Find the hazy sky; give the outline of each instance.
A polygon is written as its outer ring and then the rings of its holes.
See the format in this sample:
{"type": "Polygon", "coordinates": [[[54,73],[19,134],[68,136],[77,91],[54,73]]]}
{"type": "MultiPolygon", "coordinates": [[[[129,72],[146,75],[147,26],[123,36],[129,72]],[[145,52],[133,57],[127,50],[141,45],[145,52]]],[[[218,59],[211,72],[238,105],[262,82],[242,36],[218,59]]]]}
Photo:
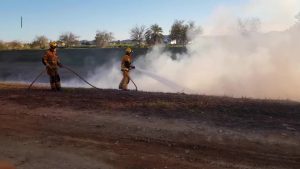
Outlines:
{"type": "Polygon", "coordinates": [[[175,19],[190,21],[195,21],[197,25],[204,27],[205,34],[212,34],[225,33],[232,29],[229,25],[232,25],[238,18],[257,17],[262,20],[262,30],[267,31],[281,30],[286,29],[295,22],[295,16],[300,10],[300,0],[0,0],[0,39],[5,41],[18,40],[27,42],[31,41],[38,35],[44,35],[53,40],[57,40],[60,34],[66,32],[72,32],[80,36],[80,39],[93,40],[97,30],[106,30],[114,33],[115,38],[120,40],[129,38],[129,30],[136,25],[142,25],[149,26],[156,23],[160,25],[164,30],[164,34],[168,34],[171,26],[175,19]],[[23,15],[23,29],[20,28],[20,19],[23,15]]]}
{"type": "Polygon", "coordinates": [[[129,31],[133,26],[142,24],[147,26],[156,23],[163,27],[164,34],[168,34],[171,26],[175,19],[192,20],[201,25],[205,24],[215,9],[221,6],[238,6],[249,1],[247,0],[160,0],[0,0],[0,40],[8,41],[13,40],[30,41],[34,39],[36,35],[44,35],[48,37],[52,40],[56,40],[61,33],[70,31],[80,36],[80,39],[85,39],[90,40],[94,39],[96,30],[106,30],[114,33],[115,39],[127,39],[129,36],[129,31]],[[23,29],[20,28],[20,17],[23,16],[23,29]]]}

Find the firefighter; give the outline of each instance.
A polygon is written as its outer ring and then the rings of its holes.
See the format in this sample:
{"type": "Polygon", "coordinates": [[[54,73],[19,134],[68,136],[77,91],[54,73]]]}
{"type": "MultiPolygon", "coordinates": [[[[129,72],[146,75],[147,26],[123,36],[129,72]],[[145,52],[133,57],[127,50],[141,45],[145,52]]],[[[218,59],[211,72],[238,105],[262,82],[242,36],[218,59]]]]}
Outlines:
{"type": "Polygon", "coordinates": [[[126,90],[128,90],[128,85],[130,81],[130,78],[129,73],[131,69],[135,69],[135,66],[130,65],[132,64],[132,50],[131,48],[127,48],[125,51],[125,55],[122,57],[121,64],[121,72],[122,70],[123,77],[119,85],[119,89],[126,90]]]}
{"type": "Polygon", "coordinates": [[[62,65],[60,62],[59,57],[58,57],[56,52],[57,44],[56,42],[50,42],[49,45],[50,46],[49,50],[47,50],[43,58],[43,63],[46,67],[47,71],[47,75],[48,74],[50,78],[50,82],[51,88],[53,91],[59,91],[61,90],[60,77],[58,73],[58,68],[63,66],[62,65]]]}

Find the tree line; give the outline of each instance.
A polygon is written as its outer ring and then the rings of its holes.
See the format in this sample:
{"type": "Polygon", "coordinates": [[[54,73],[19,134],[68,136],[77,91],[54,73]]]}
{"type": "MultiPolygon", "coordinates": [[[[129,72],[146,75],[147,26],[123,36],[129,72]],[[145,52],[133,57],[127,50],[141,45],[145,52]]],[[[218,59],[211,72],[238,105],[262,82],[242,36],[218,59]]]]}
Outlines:
{"type": "MultiPolygon", "coordinates": [[[[175,20],[168,35],[164,35],[162,27],[157,24],[153,24],[147,28],[143,25],[140,26],[136,25],[129,31],[131,43],[126,45],[132,45],[136,47],[149,47],[157,44],[166,43],[170,43],[172,40],[174,44],[179,45],[186,45],[189,41],[188,32],[196,28],[194,22],[186,22],[182,20],[175,20]]],[[[73,47],[92,46],[101,48],[110,47],[117,47],[123,44],[119,41],[115,41],[114,42],[115,38],[112,32],[104,31],[96,31],[95,37],[93,41],[80,41],[79,36],[71,32],[65,32],[60,35],[57,41],[59,46],[69,48],[73,47]]],[[[30,43],[23,43],[19,41],[6,42],[0,41],[0,50],[5,50],[28,49],[47,49],[50,41],[47,37],[42,35],[43,36],[36,36],[34,40],[30,43]]],[[[200,29],[202,32],[202,28],[197,28],[200,29]]]]}
{"type": "MultiPolygon", "coordinates": [[[[171,26],[170,30],[166,36],[163,31],[162,27],[157,24],[153,24],[147,28],[146,26],[142,25],[137,25],[130,29],[129,33],[130,35],[130,40],[131,44],[125,44],[125,46],[146,47],[150,47],[154,45],[159,44],[165,43],[170,44],[174,46],[184,46],[188,44],[191,40],[192,36],[196,34],[201,34],[203,31],[200,26],[196,26],[193,21],[187,22],[183,20],[175,20],[171,26]]],[[[57,41],[59,46],[68,48],[75,47],[97,47],[101,48],[112,47],[124,47],[121,41],[116,41],[112,32],[104,31],[96,31],[95,37],[93,41],[80,41],[79,39],[80,37],[75,34],[71,32],[62,33],[59,37],[57,41]]],[[[44,49],[48,48],[49,40],[46,36],[38,36],[30,43],[22,43],[18,41],[6,42],[0,41],[0,50],[30,49],[44,49]]],[[[242,35],[248,35],[254,32],[259,32],[260,27],[261,23],[259,18],[246,18],[244,19],[238,19],[237,24],[239,31],[242,35]]],[[[300,13],[296,17],[298,25],[300,22],[300,13]]]]}

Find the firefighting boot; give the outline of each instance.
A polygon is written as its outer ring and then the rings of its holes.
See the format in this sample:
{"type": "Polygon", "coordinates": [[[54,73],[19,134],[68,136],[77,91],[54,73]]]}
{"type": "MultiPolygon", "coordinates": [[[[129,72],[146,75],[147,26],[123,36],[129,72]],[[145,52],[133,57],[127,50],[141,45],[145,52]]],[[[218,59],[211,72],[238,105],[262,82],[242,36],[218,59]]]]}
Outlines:
{"type": "Polygon", "coordinates": [[[60,82],[56,82],[55,84],[56,88],[57,91],[61,91],[61,86],[60,82]]]}
{"type": "Polygon", "coordinates": [[[55,83],[51,83],[51,90],[55,91],[56,89],[56,84],[55,83]]]}

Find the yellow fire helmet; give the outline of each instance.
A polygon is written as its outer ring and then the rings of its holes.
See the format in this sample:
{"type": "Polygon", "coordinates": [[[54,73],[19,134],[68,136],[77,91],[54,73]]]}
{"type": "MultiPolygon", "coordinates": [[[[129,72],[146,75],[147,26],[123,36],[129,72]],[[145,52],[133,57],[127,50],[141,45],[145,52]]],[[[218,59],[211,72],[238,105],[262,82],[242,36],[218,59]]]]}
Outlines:
{"type": "Polygon", "coordinates": [[[125,52],[130,54],[131,52],[132,54],[132,49],[131,48],[127,48],[125,51],[125,52]]]}
{"type": "Polygon", "coordinates": [[[50,48],[57,48],[58,45],[57,44],[55,41],[49,43],[50,48]]]}

